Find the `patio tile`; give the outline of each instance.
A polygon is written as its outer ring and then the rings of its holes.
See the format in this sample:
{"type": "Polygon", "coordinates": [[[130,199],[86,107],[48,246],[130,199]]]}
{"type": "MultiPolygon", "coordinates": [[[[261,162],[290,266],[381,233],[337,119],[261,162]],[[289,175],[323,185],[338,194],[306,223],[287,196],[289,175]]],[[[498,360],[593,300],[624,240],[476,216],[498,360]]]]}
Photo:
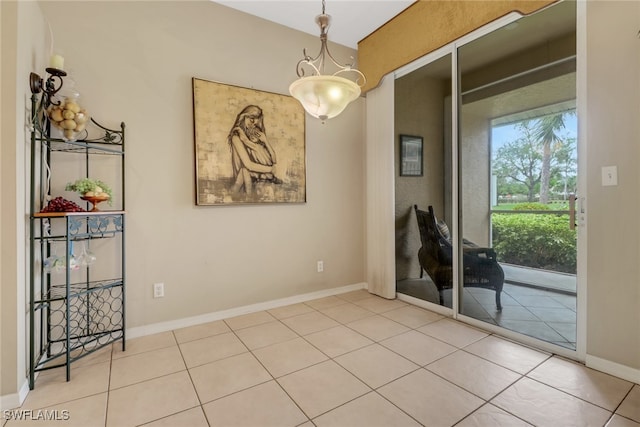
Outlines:
{"type": "Polygon", "coordinates": [[[547,294],[548,295],[523,295],[518,297],[517,301],[523,306],[527,307],[550,308],[559,308],[566,309],[566,306],[565,306],[547,294]]]}
{"type": "Polygon", "coordinates": [[[535,338],[554,343],[567,342],[567,340],[543,322],[539,321],[511,320],[502,320],[499,324],[504,328],[524,334],[535,338]]]}
{"type": "Polygon", "coordinates": [[[570,309],[566,308],[549,308],[529,307],[528,309],[540,319],[546,322],[555,322],[572,323],[576,322],[576,312],[570,309]]]}
{"type": "Polygon", "coordinates": [[[575,343],[577,339],[577,330],[576,323],[547,322],[546,322],[549,326],[565,338],[569,342],[575,343]]]}

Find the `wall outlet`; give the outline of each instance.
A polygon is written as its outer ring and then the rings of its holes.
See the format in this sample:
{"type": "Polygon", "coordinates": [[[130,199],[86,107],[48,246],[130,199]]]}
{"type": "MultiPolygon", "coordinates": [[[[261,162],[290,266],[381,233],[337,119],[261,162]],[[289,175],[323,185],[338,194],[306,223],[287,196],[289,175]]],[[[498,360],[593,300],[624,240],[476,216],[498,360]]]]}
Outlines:
{"type": "Polygon", "coordinates": [[[155,283],[153,286],[153,297],[155,298],[159,298],[164,297],[164,283],[155,283]]]}
{"type": "Polygon", "coordinates": [[[317,262],[317,272],[323,272],[324,270],[324,264],[322,260],[318,261],[317,262]]]}

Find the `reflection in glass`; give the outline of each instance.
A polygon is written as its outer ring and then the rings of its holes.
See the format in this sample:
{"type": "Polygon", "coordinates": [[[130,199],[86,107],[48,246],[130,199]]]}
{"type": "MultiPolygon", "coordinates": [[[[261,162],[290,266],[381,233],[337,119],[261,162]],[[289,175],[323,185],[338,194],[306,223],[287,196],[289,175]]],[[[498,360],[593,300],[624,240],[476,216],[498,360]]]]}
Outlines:
{"type": "Polygon", "coordinates": [[[395,85],[396,176],[395,189],[396,236],[396,269],[397,291],[436,304],[452,307],[452,289],[451,248],[443,248],[442,262],[434,265],[434,258],[422,243],[418,225],[418,219],[414,206],[428,213],[429,205],[440,220],[451,219],[451,119],[452,109],[451,86],[452,63],[450,53],[396,80],[395,85]],[[420,138],[421,149],[406,150],[420,138]],[[402,146],[404,141],[409,146],[402,146]]]}

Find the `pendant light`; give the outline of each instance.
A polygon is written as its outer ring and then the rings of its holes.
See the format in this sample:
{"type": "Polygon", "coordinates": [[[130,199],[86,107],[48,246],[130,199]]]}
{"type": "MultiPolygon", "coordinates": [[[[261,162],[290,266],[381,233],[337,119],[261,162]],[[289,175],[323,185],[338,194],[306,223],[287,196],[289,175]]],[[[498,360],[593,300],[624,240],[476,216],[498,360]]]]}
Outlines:
{"type": "Polygon", "coordinates": [[[296,71],[299,78],[290,85],[289,90],[292,96],[298,100],[309,114],[324,121],[340,114],[348,104],[360,96],[361,88],[366,83],[366,78],[361,72],[354,68],[352,64],[342,65],[336,61],[329,51],[327,44],[327,31],[330,25],[331,17],[325,13],[325,0],[322,0],[322,13],[314,18],[320,29],[321,50],[315,58],[309,57],[303,48],[303,57],[296,66],[296,71]],[[338,70],[332,74],[324,74],[327,58],[338,70]],[[356,81],[340,76],[347,73],[356,73],[356,81]],[[307,76],[305,72],[305,68],[311,69],[312,74],[307,76]]]}

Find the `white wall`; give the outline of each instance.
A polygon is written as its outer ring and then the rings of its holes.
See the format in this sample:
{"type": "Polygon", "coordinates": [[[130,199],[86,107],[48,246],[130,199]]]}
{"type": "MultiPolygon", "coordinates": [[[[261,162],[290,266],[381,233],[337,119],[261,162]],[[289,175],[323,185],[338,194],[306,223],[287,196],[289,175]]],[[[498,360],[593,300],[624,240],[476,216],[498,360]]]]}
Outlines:
{"type": "MultiPolygon", "coordinates": [[[[191,77],[286,94],[305,46],[311,53],[320,47],[319,39],[239,12],[208,1],[174,2],[25,2],[42,14],[52,29],[55,50],[65,56],[65,68],[73,76],[86,107],[97,120],[112,128],[126,122],[127,142],[127,327],[140,327],[286,297],[365,282],[364,209],[364,99],[357,100],[342,115],[323,124],[309,117],[306,123],[307,175],[307,204],[196,207],[194,200],[194,154],[191,77]],[[165,299],[152,299],[152,283],[165,282],[165,299]],[[324,273],[316,273],[316,260],[324,260],[324,273]]],[[[16,231],[14,213],[8,213],[2,205],[2,351],[3,395],[14,393],[21,385],[5,379],[4,372],[24,374],[24,364],[4,358],[22,352],[15,340],[5,342],[5,331],[15,334],[21,321],[6,315],[5,305],[15,308],[16,292],[23,292],[24,259],[18,259],[9,271],[5,271],[5,251],[15,258],[16,239],[23,239],[24,220],[16,231]],[[15,234],[11,243],[5,241],[7,228],[15,234]]],[[[17,50],[16,80],[27,83],[29,70],[44,74],[46,25],[21,24],[18,33],[40,48],[17,50]]],[[[24,154],[5,144],[5,119],[3,115],[2,199],[18,191],[14,198],[24,199],[25,187],[4,180],[6,162],[24,163],[24,154]]],[[[24,129],[23,112],[28,86],[18,86],[15,131],[24,129]]],[[[336,45],[330,48],[338,59],[356,55],[354,50],[336,45]]],[[[74,197],[62,190],[66,180],[57,179],[53,186],[53,194],[74,197]]],[[[3,60],[5,22],[3,1],[3,60]]],[[[3,61],[3,89],[6,75],[3,61]]]]}
{"type": "MultiPolygon", "coordinates": [[[[295,66],[304,48],[318,49],[320,40],[207,1],[195,2],[43,2],[41,6],[53,29],[56,48],[63,52],[87,106],[97,120],[114,125],[125,120],[127,127],[127,224],[128,326],[133,327],[364,281],[363,232],[362,101],[350,107],[345,114],[323,125],[309,117],[307,121],[307,204],[290,205],[199,207],[194,206],[194,153],[191,81],[193,77],[284,94],[295,77],[295,66]],[[165,282],[165,299],[151,299],[153,282],[165,282]],[[316,260],[325,260],[325,273],[316,274],[316,260]]],[[[346,57],[354,52],[336,48],[337,57],[346,57]]]]}
{"type": "Polygon", "coordinates": [[[636,36],[640,27],[640,3],[621,1],[591,1],[586,3],[586,89],[586,108],[578,119],[584,124],[582,137],[587,139],[587,244],[588,256],[586,264],[587,278],[587,361],[601,366],[611,363],[634,369],[637,383],[640,379],[640,224],[638,217],[640,206],[640,171],[638,164],[640,157],[640,41],[636,36]],[[618,186],[601,186],[601,170],[602,166],[618,166],[618,186]]]}
{"type": "Polygon", "coordinates": [[[26,359],[26,341],[25,322],[27,309],[25,295],[27,291],[26,254],[28,245],[26,236],[28,203],[25,190],[28,185],[28,163],[30,140],[25,125],[31,94],[29,90],[29,73],[45,67],[45,61],[42,54],[46,49],[48,31],[37,2],[1,2],[2,17],[2,77],[1,81],[2,101],[2,142],[0,146],[0,191],[2,196],[0,203],[1,262],[0,271],[0,310],[1,318],[0,395],[3,407],[18,400],[17,392],[24,383],[26,359]]]}

